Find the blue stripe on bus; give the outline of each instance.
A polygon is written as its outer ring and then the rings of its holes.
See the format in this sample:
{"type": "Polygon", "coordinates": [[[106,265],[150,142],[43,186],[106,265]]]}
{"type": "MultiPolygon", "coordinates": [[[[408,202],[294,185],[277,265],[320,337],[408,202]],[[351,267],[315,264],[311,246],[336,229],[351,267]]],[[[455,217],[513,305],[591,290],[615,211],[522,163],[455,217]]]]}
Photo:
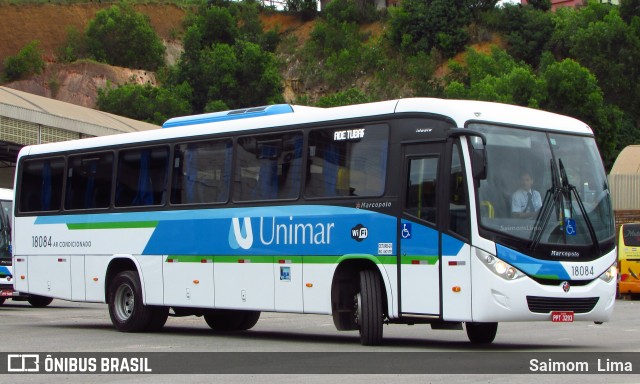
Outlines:
{"type": "Polygon", "coordinates": [[[225,255],[332,255],[357,253],[361,254],[378,255],[380,251],[380,243],[395,244],[395,230],[397,221],[395,217],[368,211],[352,209],[353,210],[338,210],[319,212],[313,215],[308,212],[301,215],[288,211],[280,211],[273,215],[260,211],[245,211],[246,217],[230,216],[206,219],[165,220],[159,222],[142,253],[150,255],[163,254],[198,255],[198,254],[225,255]],[[337,215],[337,211],[344,211],[337,215]]]}
{"type": "Polygon", "coordinates": [[[168,128],[208,123],[225,121],[243,119],[265,116],[293,113],[293,108],[288,104],[277,104],[268,106],[251,108],[236,110],[210,113],[206,114],[178,117],[167,120],[162,126],[162,128],[168,128]]]}
{"type": "Polygon", "coordinates": [[[465,243],[457,239],[447,235],[443,234],[442,239],[442,256],[457,256],[465,243]]]}
{"type": "Polygon", "coordinates": [[[155,221],[219,219],[227,219],[235,217],[250,217],[293,216],[297,217],[314,216],[322,216],[327,217],[347,215],[351,216],[366,215],[376,215],[387,216],[367,210],[335,206],[315,205],[297,205],[295,206],[280,206],[260,207],[205,209],[160,211],[138,212],[131,212],[92,214],[41,216],[36,218],[35,224],[67,224],[86,223],[155,221]]]}
{"type": "Polygon", "coordinates": [[[9,271],[8,267],[4,266],[0,266],[0,276],[12,276],[11,272],[9,271]]]}
{"type": "Polygon", "coordinates": [[[529,275],[539,277],[555,277],[561,280],[570,280],[570,277],[560,262],[556,261],[542,260],[533,258],[496,243],[497,257],[510,264],[529,275]]]}

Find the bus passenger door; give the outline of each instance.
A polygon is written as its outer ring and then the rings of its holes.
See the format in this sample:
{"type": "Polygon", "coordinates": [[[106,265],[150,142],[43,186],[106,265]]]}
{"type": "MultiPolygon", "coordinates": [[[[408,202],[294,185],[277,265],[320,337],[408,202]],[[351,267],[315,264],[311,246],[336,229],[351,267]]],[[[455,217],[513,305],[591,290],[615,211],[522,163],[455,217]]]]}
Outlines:
{"type": "Polygon", "coordinates": [[[438,205],[438,193],[442,152],[444,148],[444,143],[435,143],[431,144],[416,144],[404,146],[403,189],[403,210],[398,229],[400,247],[399,251],[400,311],[403,315],[427,315],[438,316],[440,312],[440,265],[441,261],[440,248],[440,234],[437,226],[439,214],[438,205]]]}

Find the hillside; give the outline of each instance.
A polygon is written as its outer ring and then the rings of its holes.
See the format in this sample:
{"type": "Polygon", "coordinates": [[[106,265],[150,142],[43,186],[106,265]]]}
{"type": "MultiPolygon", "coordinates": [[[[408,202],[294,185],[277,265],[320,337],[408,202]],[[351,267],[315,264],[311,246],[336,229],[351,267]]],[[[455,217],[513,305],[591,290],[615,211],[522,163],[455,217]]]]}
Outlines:
{"type": "MultiPolygon", "coordinates": [[[[98,89],[108,82],[115,84],[134,81],[140,84],[156,82],[155,74],[147,71],[135,70],[88,62],[83,62],[66,65],[54,63],[56,49],[66,42],[68,28],[72,27],[82,31],[99,10],[109,7],[112,4],[92,3],[81,4],[26,4],[22,5],[0,4],[0,69],[6,57],[17,54],[25,45],[34,40],[40,41],[40,46],[44,52],[44,59],[48,64],[44,73],[31,79],[5,84],[5,86],[75,104],[94,108],[98,89]]],[[[135,9],[148,16],[152,25],[167,48],[167,63],[174,64],[181,52],[180,42],[177,38],[182,34],[183,29],[182,22],[188,10],[171,4],[136,4],[135,9]]],[[[281,13],[272,13],[261,16],[265,30],[276,29],[283,33],[294,33],[300,41],[306,39],[312,28],[313,22],[303,23],[295,17],[281,13]]],[[[293,97],[289,82],[286,83],[285,98],[290,101],[293,97]]]]}

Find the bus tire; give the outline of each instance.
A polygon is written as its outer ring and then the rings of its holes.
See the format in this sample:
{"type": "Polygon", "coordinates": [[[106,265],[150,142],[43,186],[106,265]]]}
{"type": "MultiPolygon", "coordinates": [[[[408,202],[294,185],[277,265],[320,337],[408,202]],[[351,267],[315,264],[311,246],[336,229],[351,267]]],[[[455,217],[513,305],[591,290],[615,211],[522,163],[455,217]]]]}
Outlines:
{"type": "Polygon", "coordinates": [[[362,345],[378,345],[382,344],[383,326],[382,290],[380,278],[374,270],[362,270],[360,274],[359,292],[355,295],[356,321],[358,325],[360,337],[360,341],[362,345]]]}
{"type": "Polygon", "coordinates": [[[53,300],[53,298],[49,297],[42,296],[36,295],[30,295],[27,300],[31,306],[38,308],[42,308],[48,306],[53,300]]]}
{"type": "Polygon", "coordinates": [[[0,306],[3,305],[6,299],[5,297],[0,297],[0,306]]]}
{"type": "Polygon", "coordinates": [[[109,287],[108,296],[108,305],[110,317],[117,330],[123,332],[138,332],[147,330],[152,321],[152,308],[143,304],[142,291],[138,273],[135,271],[128,270],[121,272],[115,276],[109,287]]]}
{"type": "Polygon", "coordinates": [[[465,325],[467,335],[469,339],[472,343],[479,344],[488,344],[493,342],[497,333],[498,323],[496,322],[484,323],[470,322],[466,322],[465,325]]]}
{"type": "Polygon", "coordinates": [[[258,322],[261,312],[257,311],[227,310],[211,310],[204,314],[204,318],[209,327],[215,331],[243,331],[251,329],[258,322]]]}
{"type": "Polygon", "coordinates": [[[157,332],[161,330],[164,326],[168,318],[169,312],[169,307],[158,306],[156,307],[151,307],[151,319],[149,324],[146,329],[146,331],[153,332],[157,332]]]}

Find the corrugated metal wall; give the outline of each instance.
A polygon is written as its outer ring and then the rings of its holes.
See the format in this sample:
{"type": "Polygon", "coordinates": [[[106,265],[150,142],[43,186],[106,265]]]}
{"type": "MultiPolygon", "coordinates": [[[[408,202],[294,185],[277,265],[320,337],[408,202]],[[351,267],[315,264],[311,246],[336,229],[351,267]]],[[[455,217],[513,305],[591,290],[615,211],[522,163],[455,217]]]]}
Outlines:
{"type": "Polygon", "coordinates": [[[608,177],[612,200],[614,210],[640,210],[640,174],[615,174],[617,175],[610,174],[608,177]]]}

